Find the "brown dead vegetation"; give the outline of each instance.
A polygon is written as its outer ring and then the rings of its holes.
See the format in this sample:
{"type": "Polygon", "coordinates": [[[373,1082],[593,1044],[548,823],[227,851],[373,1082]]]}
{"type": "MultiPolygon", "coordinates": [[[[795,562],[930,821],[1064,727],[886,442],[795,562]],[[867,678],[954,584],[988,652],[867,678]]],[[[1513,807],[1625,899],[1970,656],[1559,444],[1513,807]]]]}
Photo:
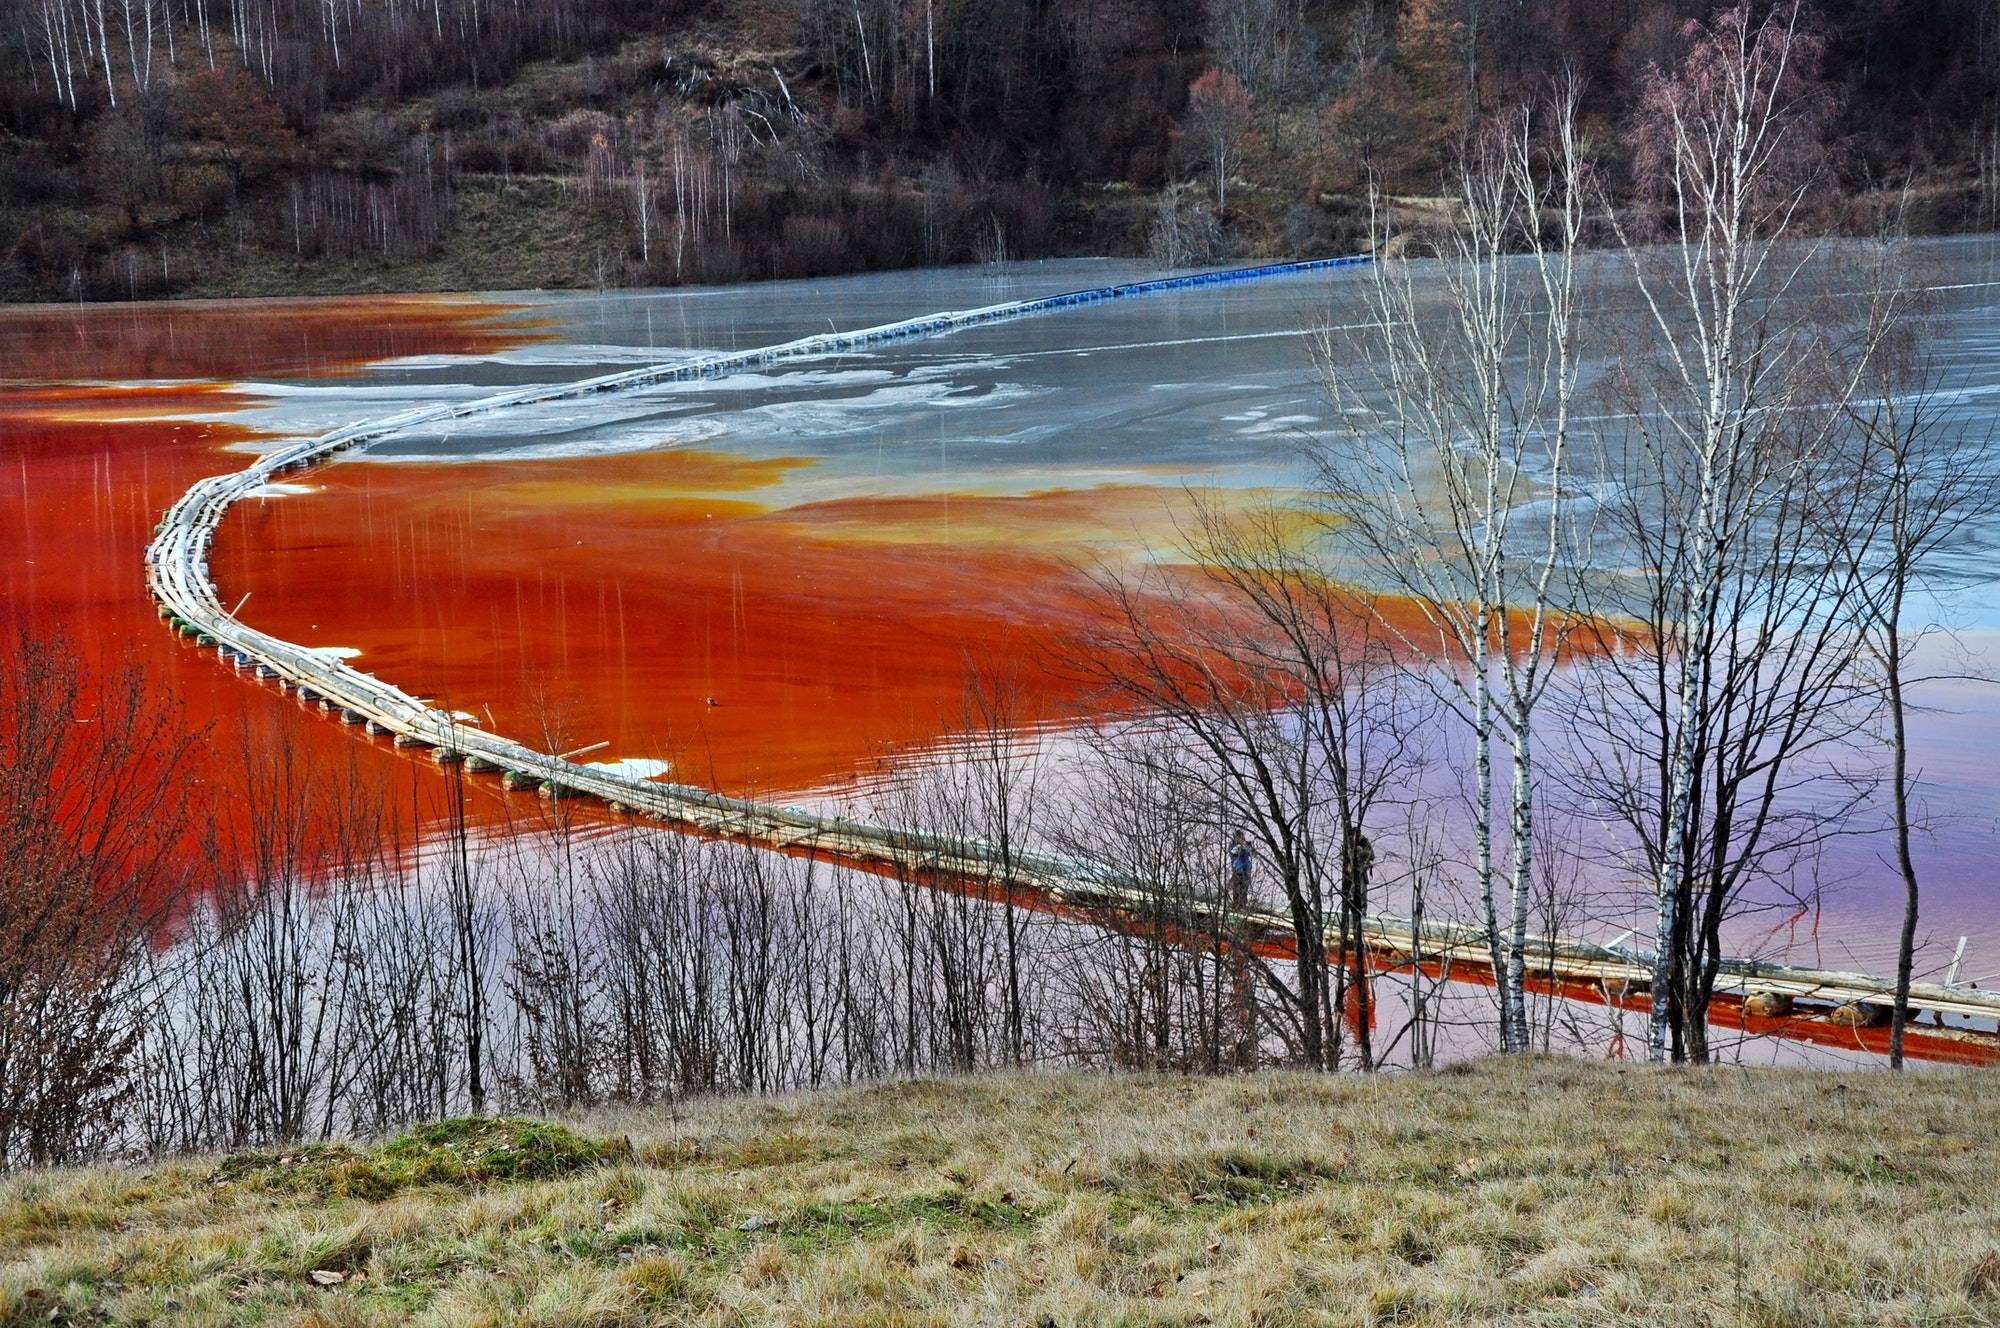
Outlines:
{"type": "Polygon", "coordinates": [[[576,1129],[612,1141],[601,1164],[537,1178],[415,1185],[371,1203],[193,1158],[142,1171],[103,1168],[18,1175],[0,1189],[0,1323],[638,1324],[642,1323],[1771,1324],[1987,1323],[2000,1312],[2000,1180],[1994,1076],[1983,1072],[1838,1077],[1781,1071],[1678,1072],[1527,1058],[1386,1078],[1267,1074],[1209,1079],[1012,1074],[957,1081],[919,1081],[764,1102],[712,1101],[581,1119],[576,1129]]]}

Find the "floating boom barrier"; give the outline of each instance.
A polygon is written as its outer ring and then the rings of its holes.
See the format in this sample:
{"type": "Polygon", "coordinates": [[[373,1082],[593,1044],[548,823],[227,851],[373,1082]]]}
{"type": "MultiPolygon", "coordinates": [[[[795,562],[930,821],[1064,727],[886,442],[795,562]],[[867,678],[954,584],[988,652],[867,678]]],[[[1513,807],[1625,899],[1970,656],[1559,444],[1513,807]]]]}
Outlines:
{"type": "MultiPolygon", "coordinates": [[[[276,479],[323,464],[412,427],[600,393],[701,379],[786,361],[826,356],[1120,299],[1304,274],[1370,262],[1358,255],[1209,271],[926,315],[852,331],[820,334],[761,348],[696,356],[564,384],[540,385],[363,421],[278,447],[238,472],[201,479],[167,509],[145,551],[148,589],[169,627],[234,667],[291,689],[340,721],[474,772],[499,773],[504,787],[555,799],[596,799],[618,813],[690,832],[1016,902],[1116,928],[1156,916],[1157,898],[1144,882],[1103,864],[1071,857],[997,849],[982,842],[872,824],[596,769],[470,726],[342,660],[248,627],[223,606],[207,565],[214,534],[230,506],[276,479]]],[[[1886,1043],[1881,1019],[1894,987],[1870,975],[1725,959],[1716,977],[1717,1022],[1853,1049],[1880,1051],[1886,1043]]],[[[1638,1010],[1648,1009],[1652,956],[1620,947],[1552,936],[1528,941],[1530,985],[1558,996],[1638,1010]]],[[[1378,971],[1419,970],[1446,978],[1491,983],[1494,977],[1484,934],[1470,925],[1370,916],[1351,940],[1378,971]]],[[[1910,1055],[1956,1063],[2000,1063],[2000,992],[1916,982],[1909,1008],[1935,1021],[1909,1027],[1910,1055]]],[[[1287,913],[1260,907],[1227,909],[1213,901],[1193,904],[1187,924],[1220,930],[1261,955],[1283,959],[1297,954],[1297,937],[1287,913]]],[[[1336,927],[1324,939],[1333,960],[1351,955],[1350,939],[1336,927]]]]}

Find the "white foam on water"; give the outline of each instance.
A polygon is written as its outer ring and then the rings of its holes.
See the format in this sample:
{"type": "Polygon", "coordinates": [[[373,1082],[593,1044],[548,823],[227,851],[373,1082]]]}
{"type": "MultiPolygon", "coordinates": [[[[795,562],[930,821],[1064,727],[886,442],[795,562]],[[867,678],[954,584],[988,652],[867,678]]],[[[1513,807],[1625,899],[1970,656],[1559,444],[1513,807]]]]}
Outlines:
{"type": "Polygon", "coordinates": [[[355,413],[346,408],[356,401],[404,401],[420,395],[429,402],[447,399],[475,399],[491,395],[497,389],[472,382],[429,383],[419,385],[406,382],[333,378],[292,382],[245,380],[232,384],[233,388],[273,402],[325,400],[333,403],[340,412],[339,423],[353,423],[355,413]]]}
{"type": "MultiPolygon", "coordinates": [[[[1054,357],[1082,357],[1093,353],[1139,351],[1246,341],[1293,339],[1315,335],[1317,329],[1309,327],[1267,331],[1214,335],[1146,341],[1140,341],[1012,352],[1019,359],[1054,357]]],[[[1358,324],[1354,327],[1372,326],[1372,324],[1358,324]]]]}
{"type": "MultiPolygon", "coordinates": [[[[673,449],[698,444],[722,436],[728,430],[720,420],[702,419],[666,422],[654,420],[633,421],[627,425],[593,429],[581,436],[523,441],[520,417],[499,422],[513,426],[505,432],[486,429],[455,430],[448,436],[427,438],[399,449],[395,443],[357,454],[354,460],[381,465],[483,461],[544,461],[621,455],[673,449]]],[[[572,428],[583,429],[584,421],[568,421],[572,428]]]]}
{"type": "Polygon", "coordinates": [[[475,364],[494,364],[543,367],[563,367],[618,363],[629,364],[650,364],[697,356],[708,352],[700,348],[673,346],[644,346],[580,342],[538,343],[482,354],[431,354],[411,356],[381,362],[380,367],[391,369],[422,369],[449,368],[475,364]]]}
{"type": "Polygon", "coordinates": [[[1317,416],[1297,414],[1278,416],[1249,425],[1234,432],[1240,437],[1259,437],[1282,433],[1289,434],[1317,425],[1320,421],[1317,416]]]}
{"type": "Polygon", "coordinates": [[[669,773],[673,768],[672,763],[664,760],[634,757],[610,761],[584,763],[587,768],[635,779],[651,779],[669,773]]]}
{"type": "Polygon", "coordinates": [[[798,388],[857,387],[893,382],[900,376],[890,369],[867,368],[863,369],[816,369],[788,372],[746,371],[677,383],[662,383],[656,390],[663,393],[693,391],[747,392],[798,388]]]}
{"type": "Polygon", "coordinates": [[[938,383],[901,383],[848,399],[770,403],[745,410],[735,417],[739,429],[746,432],[765,430],[814,436],[849,434],[876,428],[880,414],[902,408],[991,407],[1045,394],[1049,389],[1036,389],[1017,384],[1001,383],[982,388],[938,383]]]}

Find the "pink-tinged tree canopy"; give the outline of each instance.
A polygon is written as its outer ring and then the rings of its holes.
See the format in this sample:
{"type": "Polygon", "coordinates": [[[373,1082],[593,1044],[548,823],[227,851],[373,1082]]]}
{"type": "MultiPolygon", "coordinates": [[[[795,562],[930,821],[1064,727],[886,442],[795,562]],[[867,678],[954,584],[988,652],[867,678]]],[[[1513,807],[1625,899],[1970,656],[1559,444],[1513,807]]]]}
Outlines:
{"type": "Polygon", "coordinates": [[[1787,0],[1756,21],[1749,2],[1725,10],[1707,24],[1691,20],[1682,31],[1689,49],[1679,68],[1669,72],[1655,67],[1643,81],[1634,134],[1634,170],[1641,193],[1656,199],[1677,214],[1684,237],[1723,226],[1742,239],[1784,229],[1814,183],[1825,175],[1827,130],[1835,107],[1834,95],[1820,77],[1825,45],[1810,11],[1798,0],[1787,0]]]}
{"type": "Polygon", "coordinates": [[[1213,170],[1217,210],[1225,207],[1228,178],[1242,148],[1252,139],[1252,95],[1232,73],[1212,66],[1191,83],[1182,133],[1195,144],[1213,170]]]}

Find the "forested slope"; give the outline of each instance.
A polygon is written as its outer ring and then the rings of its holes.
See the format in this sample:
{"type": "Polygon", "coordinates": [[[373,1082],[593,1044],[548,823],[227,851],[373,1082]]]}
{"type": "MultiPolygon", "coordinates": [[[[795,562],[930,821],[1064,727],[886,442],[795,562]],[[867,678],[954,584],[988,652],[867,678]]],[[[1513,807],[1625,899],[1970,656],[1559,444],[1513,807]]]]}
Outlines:
{"type": "MultiPolygon", "coordinates": [[[[1567,70],[1586,79],[1588,123],[1613,160],[1648,69],[1677,59],[1683,23],[1716,7],[1698,0],[469,0],[15,0],[0,19],[0,299],[139,298],[176,294],[593,285],[750,279],[1077,252],[1154,252],[1171,260],[1343,248],[1361,237],[1368,174],[1404,195],[1436,194],[1439,168],[1462,132],[1567,70]]],[[[1922,227],[1988,226],[2000,191],[2000,0],[1828,0],[1812,19],[1825,38],[1821,72],[1839,104],[1825,225],[1859,225],[1841,198],[1915,180],[1922,227]]]]}

